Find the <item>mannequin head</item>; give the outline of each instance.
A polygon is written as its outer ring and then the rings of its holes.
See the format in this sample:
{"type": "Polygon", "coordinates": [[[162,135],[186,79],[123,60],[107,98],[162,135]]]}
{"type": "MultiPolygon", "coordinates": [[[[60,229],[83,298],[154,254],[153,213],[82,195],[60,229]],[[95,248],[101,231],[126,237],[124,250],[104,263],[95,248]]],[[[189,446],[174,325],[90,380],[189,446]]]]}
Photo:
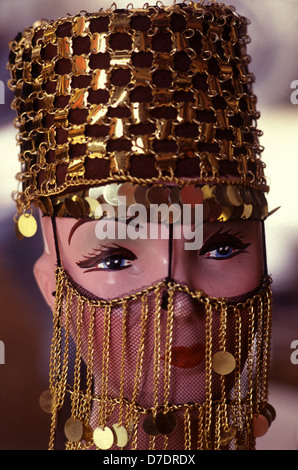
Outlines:
{"type": "Polygon", "coordinates": [[[18,234],[33,235],[31,205],[40,208],[45,248],[34,269],[36,279],[48,305],[54,310],[54,327],[50,375],[52,423],[50,448],[54,448],[55,421],[64,423],[68,449],[94,445],[101,449],[113,447],[177,449],[184,448],[254,448],[255,417],[266,418],[271,299],[265,261],[263,223],[268,214],[266,196],[268,190],[258,137],[256,99],[252,87],[254,79],[248,68],[246,19],[219,2],[197,3],[102,11],[36,24],[11,43],[11,86],[16,96],[14,103],[19,118],[22,170],[19,176],[23,188],[16,194],[18,234]],[[182,223],[178,224],[174,211],[169,225],[163,219],[135,218],[135,203],[147,209],[156,203],[183,209],[182,223]],[[128,197],[124,218],[119,216],[123,206],[118,196],[128,197]]]}

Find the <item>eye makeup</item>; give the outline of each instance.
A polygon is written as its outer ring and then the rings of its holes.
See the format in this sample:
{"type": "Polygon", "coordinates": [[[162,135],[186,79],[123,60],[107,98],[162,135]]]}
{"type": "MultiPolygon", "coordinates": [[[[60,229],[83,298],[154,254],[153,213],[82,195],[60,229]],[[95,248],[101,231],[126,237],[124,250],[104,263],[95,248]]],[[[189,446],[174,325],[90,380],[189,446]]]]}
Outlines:
{"type": "Polygon", "coordinates": [[[130,250],[124,247],[117,245],[113,245],[109,246],[103,246],[99,249],[95,249],[94,253],[84,257],[85,259],[76,263],[80,268],[85,269],[85,273],[87,272],[109,270],[121,270],[129,268],[131,264],[131,262],[137,259],[137,256],[130,250]],[[106,267],[100,267],[101,264],[106,265],[106,267]],[[126,263],[122,264],[125,259],[126,263]]]}
{"type": "MultiPolygon", "coordinates": [[[[223,233],[221,229],[215,233],[208,238],[204,243],[199,252],[200,256],[207,255],[216,250],[220,250],[222,248],[226,248],[231,247],[232,251],[229,256],[223,257],[216,257],[217,260],[222,259],[220,260],[228,259],[234,256],[244,252],[248,247],[251,243],[246,243],[242,241],[243,236],[238,232],[232,234],[230,229],[223,233]]],[[[211,257],[208,259],[216,259],[211,257]]]]}

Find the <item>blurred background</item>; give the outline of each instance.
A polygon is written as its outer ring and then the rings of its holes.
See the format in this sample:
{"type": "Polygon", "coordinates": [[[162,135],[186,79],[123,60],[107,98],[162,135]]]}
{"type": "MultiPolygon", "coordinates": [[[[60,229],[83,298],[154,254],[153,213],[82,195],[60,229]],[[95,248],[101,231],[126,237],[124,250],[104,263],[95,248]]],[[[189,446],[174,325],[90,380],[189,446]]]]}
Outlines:
{"type": "MultiPolygon", "coordinates": [[[[265,132],[261,142],[265,149],[263,155],[271,185],[269,196],[270,209],[281,206],[279,210],[266,221],[268,267],[273,279],[274,304],[270,401],[277,411],[277,418],[265,436],[258,440],[257,448],[261,450],[298,450],[298,364],[292,363],[291,356],[294,352],[290,345],[296,340],[298,349],[298,172],[298,0],[230,0],[229,4],[236,7],[237,11],[250,19],[249,34],[252,40],[247,49],[252,58],[251,69],[256,76],[255,92],[258,97],[258,109],[262,112],[258,127],[265,132]]],[[[6,84],[9,77],[6,67],[9,52],[8,43],[17,33],[41,18],[52,19],[85,10],[90,12],[109,7],[111,3],[104,0],[50,0],[43,2],[36,0],[0,0],[0,79],[5,88],[0,88],[0,142],[1,148],[0,195],[0,340],[5,344],[5,364],[0,364],[0,450],[46,449],[48,445],[49,429],[49,417],[40,410],[38,401],[41,393],[48,385],[48,368],[51,332],[51,313],[45,304],[35,284],[32,272],[34,262],[42,252],[42,242],[40,232],[32,239],[18,241],[15,236],[13,218],[15,210],[10,193],[16,189],[15,174],[20,170],[17,160],[16,131],[12,124],[15,114],[10,108],[12,97],[6,84]]],[[[125,7],[129,2],[118,1],[117,7],[125,7]]],[[[133,6],[140,7],[144,2],[136,1],[133,6]]]]}

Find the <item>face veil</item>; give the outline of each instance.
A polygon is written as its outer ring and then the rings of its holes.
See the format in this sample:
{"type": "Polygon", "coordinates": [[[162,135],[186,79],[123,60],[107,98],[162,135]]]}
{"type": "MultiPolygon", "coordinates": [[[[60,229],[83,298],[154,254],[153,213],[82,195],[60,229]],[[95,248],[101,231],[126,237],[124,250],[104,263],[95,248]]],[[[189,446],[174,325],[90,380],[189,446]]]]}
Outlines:
{"type": "Polygon", "coordinates": [[[262,426],[268,427],[273,418],[268,402],[268,372],[270,357],[271,315],[271,280],[267,275],[258,289],[237,298],[214,298],[172,280],[170,266],[167,278],[140,290],[111,300],[99,299],[75,283],[61,265],[58,253],[53,337],[50,366],[50,398],[52,417],[50,448],[82,449],[169,450],[224,449],[254,449],[256,436],[262,426]]]}

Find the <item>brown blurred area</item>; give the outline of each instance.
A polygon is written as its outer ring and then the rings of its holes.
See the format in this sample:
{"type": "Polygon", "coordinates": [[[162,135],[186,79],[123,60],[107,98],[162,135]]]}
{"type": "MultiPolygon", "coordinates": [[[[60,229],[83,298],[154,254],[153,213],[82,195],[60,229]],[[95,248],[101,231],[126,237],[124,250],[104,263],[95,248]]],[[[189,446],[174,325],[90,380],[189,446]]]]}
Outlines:
{"type": "Polygon", "coordinates": [[[0,450],[6,450],[47,449],[49,432],[49,417],[39,408],[39,397],[42,391],[48,387],[47,375],[50,344],[51,314],[44,302],[35,284],[32,273],[33,263],[41,249],[41,243],[39,234],[33,239],[18,241],[14,235],[14,225],[11,217],[1,220],[0,235],[1,250],[0,265],[0,338],[5,347],[5,364],[0,364],[0,450]]]}
{"type": "MultiPolygon", "coordinates": [[[[297,180],[298,168],[297,151],[298,106],[290,103],[291,82],[298,79],[298,62],[292,59],[297,56],[298,34],[298,0],[262,0],[231,0],[228,4],[235,5],[240,12],[251,19],[249,30],[252,40],[250,51],[252,58],[252,69],[256,76],[255,90],[262,115],[260,127],[264,132],[264,158],[272,185],[270,195],[271,209],[281,205],[281,209],[266,223],[269,273],[273,276],[273,292],[274,298],[270,385],[270,402],[277,410],[277,417],[266,435],[256,443],[259,450],[298,450],[298,364],[291,363],[291,343],[298,338],[298,222],[297,203],[298,197],[297,180]]],[[[34,262],[42,252],[42,241],[40,232],[33,238],[20,241],[15,237],[13,221],[14,209],[9,193],[17,187],[13,175],[18,171],[17,156],[18,151],[14,141],[16,133],[11,124],[16,114],[10,110],[11,94],[6,87],[5,103],[0,105],[0,141],[1,147],[0,200],[0,339],[5,344],[5,364],[0,364],[0,450],[31,450],[48,449],[50,417],[39,408],[39,397],[42,391],[48,387],[48,370],[52,322],[52,316],[37,287],[32,273],[34,262]]],[[[41,18],[56,18],[69,12],[74,14],[83,9],[93,11],[110,6],[112,2],[91,0],[53,0],[47,3],[36,0],[0,0],[1,11],[0,24],[0,78],[5,84],[9,78],[6,69],[8,53],[8,43],[20,30],[41,18]]],[[[128,2],[116,2],[119,7],[126,6],[128,2]]],[[[133,2],[137,6],[142,6],[144,2],[133,2]]]]}

